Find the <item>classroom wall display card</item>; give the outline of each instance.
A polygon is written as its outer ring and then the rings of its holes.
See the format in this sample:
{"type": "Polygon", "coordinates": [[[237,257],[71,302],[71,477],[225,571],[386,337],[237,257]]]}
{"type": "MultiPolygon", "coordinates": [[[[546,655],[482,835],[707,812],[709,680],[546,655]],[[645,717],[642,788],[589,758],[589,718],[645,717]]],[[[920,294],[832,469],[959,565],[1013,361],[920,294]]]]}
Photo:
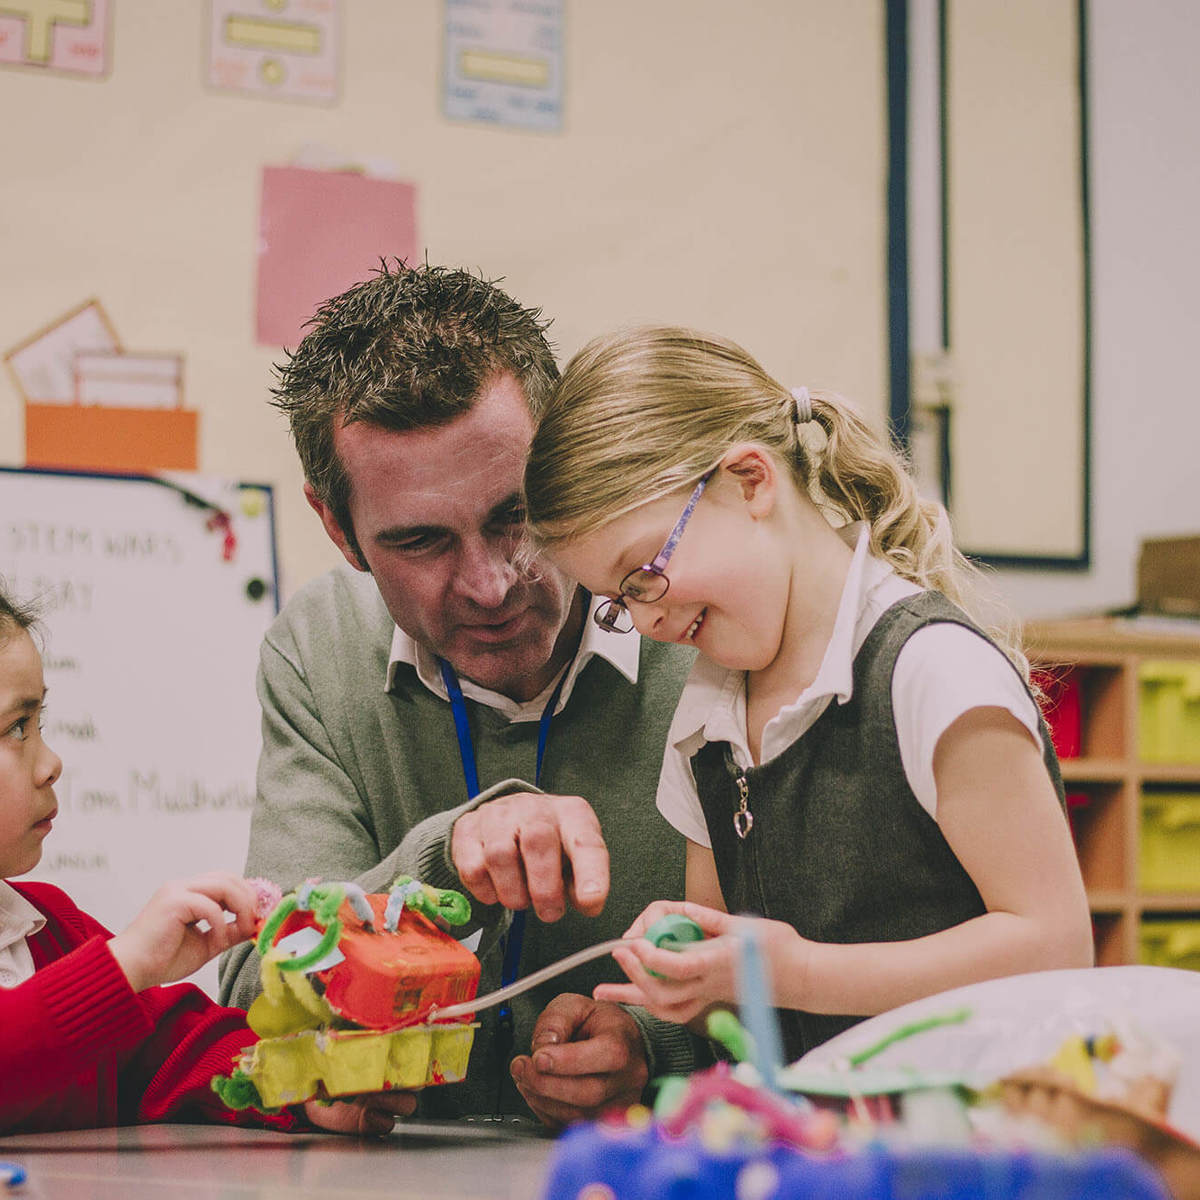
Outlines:
{"type": "Polygon", "coordinates": [[[0,65],[28,67],[98,78],[108,74],[111,60],[111,0],[5,0],[0,16],[0,65]]]}

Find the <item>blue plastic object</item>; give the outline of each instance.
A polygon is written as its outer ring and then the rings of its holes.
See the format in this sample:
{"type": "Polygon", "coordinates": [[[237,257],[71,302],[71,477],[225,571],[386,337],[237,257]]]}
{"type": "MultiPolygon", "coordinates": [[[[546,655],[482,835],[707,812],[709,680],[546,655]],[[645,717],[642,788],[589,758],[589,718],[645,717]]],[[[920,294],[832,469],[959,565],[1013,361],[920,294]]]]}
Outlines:
{"type": "Polygon", "coordinates": [[[750,1036],[752,1049],[752,1060],[757,1068],[764,1086],[778,1094],[781,1090],[777,1079],[784,1064],[783,1047],[777,1018],[771,1002],[769,978],[756,923],[750,922],[744,928],[739,956],[738,983],[739,1006],[742,1022],[750,1036]]]}
{"type": "Polygon", "coordinates": [[[18,1164],[10,1162],[0,1162],[0,1184],[9,1188],[18,1188],[26,1181],[27,1175],[25,1169],[18,1164]]]}
{"type": "Polygon", "coordinates": [[[826,1158],[808,1155],[787,1146],[735,1147],[722,1153],[705,1149],[696,1137],[672,1138],[653,1125],[640,1129],[594,1124],[571,1127],[557,1143],[543,1200],[586,1200],[611,1193],[618,1200],[731,1200],[750,1195],[763,1200],[1171,1200],[1156,1172],[1128,1150],[1106,1149],[1061,1156],[1042,1152],[950,1149],[893,1150],[877,1144],[855,1154],[826,1158]]]}

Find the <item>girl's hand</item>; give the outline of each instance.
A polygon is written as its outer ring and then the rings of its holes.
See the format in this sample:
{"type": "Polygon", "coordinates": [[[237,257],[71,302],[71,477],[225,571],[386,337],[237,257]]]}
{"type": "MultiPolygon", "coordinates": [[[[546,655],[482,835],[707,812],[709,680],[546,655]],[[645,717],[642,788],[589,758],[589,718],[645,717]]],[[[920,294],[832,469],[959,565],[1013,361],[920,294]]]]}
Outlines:
{"type": "Polygon", "coordinates": [[[185,978],[218,954],[252,936],[255,930],[255,892],[247,881],[229,872],[212,872],[184,881],[163,884],[126,930],[112,938],[107,945],[135,991],[185,978]]]}
{"type": "Polygon", "coordinates": [[[674,914],[682,914],[695,921],[702,929],[706,937],[717,936],[726,931],[729,914],[721,910],[688,901],[660,900],[648,905],[623,934],[627,938],[643,938],[648,929],[663,917],[674,914]]]}
{"type": "Polygon", "coordinates": [[[379,1093],[350,1097],[331,1103],[312,1100],[304,1104],[304,1113],[309,1122],[315,1126],[334,1133],[368,1136],[384,1136],[392,1131],[396,1117],[410,1116],[415,1110],[418,1099],[414,1093],[403,1091],[389,1091],[379,1093]]]}
{"type": "Polygon", "coordinates": [[[722,911],[687,902],[658,901],[649,906],[629,928],[630,946],[616,949],[613,955],[631,980],[628,984],[600,984],[593,993],[596,999],[643,1006],[659,1018],[685,1025],[715,1005],[737,1004],[738,996],[739,933],[752,929],[759,938],[775,996],[783,994],[785,980],[790,994],[807,966],[808,943],[787,923],[757,918],[732,916],[722,911]],[[706,939],[677,951],[656,948],[642,936],[653,922],[670,913],[679,913],[698,923],[706,939]]]}

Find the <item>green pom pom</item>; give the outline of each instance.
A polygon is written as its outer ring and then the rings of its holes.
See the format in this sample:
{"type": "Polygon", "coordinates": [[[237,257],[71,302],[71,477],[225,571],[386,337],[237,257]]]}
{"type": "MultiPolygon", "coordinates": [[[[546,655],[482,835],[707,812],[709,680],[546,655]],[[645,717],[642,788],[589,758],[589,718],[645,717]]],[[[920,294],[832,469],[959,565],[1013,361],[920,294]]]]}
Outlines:
{"type": "Polygon", "coordinates": [[[461,893],[451,889],[437,889],[437,898],[436,915],[452,926],[459,926],[467,923],[471,917],[471,905],[466,896],[461,893]]]}
{"type": "Polygon", "coordinates": [[[734,1014],[727,1009],[714,1009],[706,1018],[706,1031],[710,1039],[722,1045],[738,1062],[754,1061],[754,1041],[734,1014]]]}
{"type": "Polygon", "coordinates": [[[688,1076],[670,1075],[662,1077],[656,1081],[658,1087],[653,1108],[654,1117],[661,1120],[669,1116],[679,1109],[687,1092],[689,1081],[688,1076]]]}
{"type": "Polygon", "coordinates": [[[228,1108],[238,1111],[253,1107],[263,1113],[276,1112],[280,1110],[265,1107],[255,1084],[240,1068],[235,1068],[229,1077],[215,1076],[211,1082],[211,1088],[228,1108]]]}

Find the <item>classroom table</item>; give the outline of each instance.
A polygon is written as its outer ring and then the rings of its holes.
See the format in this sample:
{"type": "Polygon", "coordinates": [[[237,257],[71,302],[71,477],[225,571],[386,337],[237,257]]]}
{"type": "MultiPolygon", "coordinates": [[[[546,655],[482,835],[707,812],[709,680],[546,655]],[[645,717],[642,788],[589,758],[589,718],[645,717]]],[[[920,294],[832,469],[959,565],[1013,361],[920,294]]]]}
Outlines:
{"type": "Polygon", "coordinates": [[[301,1197],[355,1198],[386,1197],[397,1200],[536,1200],[542,1190],[554,1140],[533,1127],[412,1121],[399,1123],[393,1133],[383,1138],[364,1139],[320,1133],[287,1134],[211,1125],[152,1125],[0,1137],[0,1162],[20,1164],[27,1172],[27,1183],[7,1194],[15,1200],[140,1200],[168,1195],[177,1200],[296,1200],[301,1197]]]}

